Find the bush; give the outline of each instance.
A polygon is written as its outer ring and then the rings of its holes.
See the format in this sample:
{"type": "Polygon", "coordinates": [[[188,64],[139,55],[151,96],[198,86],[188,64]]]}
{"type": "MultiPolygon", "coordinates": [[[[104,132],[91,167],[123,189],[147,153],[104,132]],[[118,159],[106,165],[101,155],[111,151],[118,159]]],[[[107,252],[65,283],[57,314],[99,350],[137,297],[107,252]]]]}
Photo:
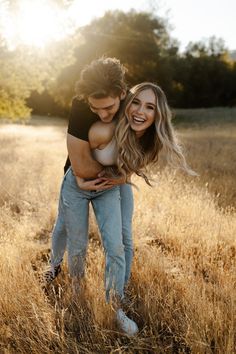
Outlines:
{"type": "Polygon", "coordinates": [[[11,96],[9,94],[2,90],[0,90],[0,119],[15,121],[20,121],[24,120],[24,121],[30,118],[31,110],[31,109],[27,107],[24,99],[22,98],[11,96]]]}

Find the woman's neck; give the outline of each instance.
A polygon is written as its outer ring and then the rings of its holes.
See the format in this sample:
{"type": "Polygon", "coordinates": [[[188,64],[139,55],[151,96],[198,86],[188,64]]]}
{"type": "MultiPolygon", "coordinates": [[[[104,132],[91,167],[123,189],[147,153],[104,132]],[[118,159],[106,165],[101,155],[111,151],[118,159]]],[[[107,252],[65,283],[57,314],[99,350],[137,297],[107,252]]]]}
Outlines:
{"type": "Polygon", "coordinates": [[[145,131],[135,132],[136,137],[139,139],[145,134],[146,130],[145,131]]]}

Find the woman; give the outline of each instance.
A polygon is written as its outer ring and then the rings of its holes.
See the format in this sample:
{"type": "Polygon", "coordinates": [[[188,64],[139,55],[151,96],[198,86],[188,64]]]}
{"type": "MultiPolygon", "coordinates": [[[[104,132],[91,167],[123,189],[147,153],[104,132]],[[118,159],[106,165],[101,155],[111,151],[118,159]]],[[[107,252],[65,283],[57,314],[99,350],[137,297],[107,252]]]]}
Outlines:
{"type": "MultiPolygon", "coordinates": [[[[116,161],[117,168],[116,172],[122,176],[129,182],[130,176],[134,173],[144,178],[145,182],[150,185],[150,182],[145,171],[147,166],[155,164],[158,162],[159,153],[164,150],[168,162],[172,167],[181,169],[191,175],[197,175],[187,165],[185,158],[177,141],[171,121],[172,116],[165,94],[159,86],[153,83],[145,82],[132,87],[125,101],[117,123],[106,124],[102,122],[96,122],[91,128],[89,134],[89,140],[91,149],[95,149],[97,156],[99,149],[109,149],[109,153],[117,156],[116,161]]],[[[83,180],[78,178],[78,183],[83,189],[83,180]]],[[[104,176],[102,180],[110,180],[104,176]]],[[[107,169],[108,173],[111,169],[107,169]]]]}

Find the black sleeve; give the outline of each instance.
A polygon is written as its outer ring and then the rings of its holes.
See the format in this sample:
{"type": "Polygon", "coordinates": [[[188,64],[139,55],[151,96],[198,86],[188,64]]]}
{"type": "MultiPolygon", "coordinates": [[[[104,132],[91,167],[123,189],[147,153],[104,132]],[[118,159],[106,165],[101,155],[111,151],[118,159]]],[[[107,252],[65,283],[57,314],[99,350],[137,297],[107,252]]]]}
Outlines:
{"type": "Polygon", "coordinates": [[[94,122],[98,120],[98,119],[97,115],[92,112],[86,102],[80,100],[76,98],[74,98],[72,102],[71,112],[70,112],[68,128],[67,132],[75,137],[80,139],[83,140],[88,141],[88,133],[91,126],[94,122]]]}

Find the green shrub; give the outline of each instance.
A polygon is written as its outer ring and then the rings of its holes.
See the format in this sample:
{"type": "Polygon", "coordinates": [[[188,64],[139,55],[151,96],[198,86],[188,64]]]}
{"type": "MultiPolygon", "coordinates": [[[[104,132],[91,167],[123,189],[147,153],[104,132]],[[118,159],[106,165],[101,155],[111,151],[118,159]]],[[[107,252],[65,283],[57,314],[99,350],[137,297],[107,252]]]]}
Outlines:
{"type": "Polygon", "coordinates": [[[15,121],[25,121],[29,119],[31,113],[31,109],[26,106],[26,102],[23,98],[11,96],[6,92],[4,90],[0,90],[0,119],[15,121]]]}

